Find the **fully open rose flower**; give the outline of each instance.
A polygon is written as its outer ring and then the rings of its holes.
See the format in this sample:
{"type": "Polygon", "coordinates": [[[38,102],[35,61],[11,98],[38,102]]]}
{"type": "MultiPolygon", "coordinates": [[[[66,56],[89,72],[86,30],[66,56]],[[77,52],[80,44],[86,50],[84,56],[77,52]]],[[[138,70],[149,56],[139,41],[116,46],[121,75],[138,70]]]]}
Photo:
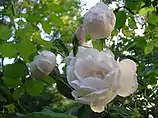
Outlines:
{"type": "Polygon", "coordinates": [[[40,55],[35,56],[33,62],[30,63],[30,70],[32,74],[32,76],[37,77],[43,77],[41,76],[46,75],[50,74],[50,73],[54,68],[56,65],[56,56],[52,52],[44,50],[44,51],[41,52],[40,55]]]}
{"type": "Polygon", "coordinates": [[[113,12],[113,11],[110,10],[107,5],[106,6],[103,2],[99,2],[101,3],[98,3],[94,6],[91,8],[90,9],[84,16],[84,23],[86,31],[86,33],[87,33],[94,39],[100,39],[110,35],[114,28],[116,20],[116,18],[113,12]]]}
{"type": "Polygon", "coordinates": [[[79,50],[75,58],[70,52],[69,58],[70,60],[68,67],[67,65],[67,77],[68,83],[75,89],[71,92],[76,101],[86,104],[90,104],[91,109],[95,112],[100,112],[104,111],[104,106],[111,101],[118,95],[125,97],[130,95],[131,94],[135,91],[137,87],[136,70],[136,63],[131,60],[127,59],[123,60],[120,62],[115,61],[114,56],[112,52],[108,50],[102,51],[98,51],[97,49],[91,48],[87,48],[79,47],[79,50]]]}

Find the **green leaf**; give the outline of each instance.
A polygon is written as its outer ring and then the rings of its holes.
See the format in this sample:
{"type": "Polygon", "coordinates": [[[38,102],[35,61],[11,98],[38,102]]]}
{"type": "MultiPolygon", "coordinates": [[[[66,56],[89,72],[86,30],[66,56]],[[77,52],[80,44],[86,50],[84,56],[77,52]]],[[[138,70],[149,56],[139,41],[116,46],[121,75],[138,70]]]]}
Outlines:
{"type": "Polygon", "coordinates": [[[0,86],[0,91],[1,95],[5,96],[5,98],[9,101],[14,101],[14,99],[10,91],[7,87],[0,86]]]}
{"type": "Polygon", "coordinates": [[[9,114],[10,113],[14,113],[15,111],[15,105],[13,104],[8,104],[10,105],[6,105],[5,108],[7,108],[9,114]]]}
{"type": "Polygon", "coordinates": [[[55,83],[55,80],[50,76],[45,76],[41,79],[44,79],[42,80],[49,84],[51,84],[55,83]]]}
{"type": "Polygon", "coordinates": [[[16,33],[16,36],[20,39],[25,39],[23,40],[29,39],[29,41],[31,37],[33,32],[33,28],[31,24],[32,23],[27,23],[23,29],[16,30],[15,35],[16,33]]]}
{"type": "Polygon", "coordinates": [[[147,44],[146,38],[144,37],[139,37],[135,39],[135,43],[136,47],[143,49],[144,49],[147,44]]]}
{"type": "Polygon", "coordinates": [[[130,37],[132,35],[132,31],[127,28],[129,27],[125,26],[122,28],[122,32],[126,37],[130,37]]]}
{"type": "Polygon", "coordinates": [[[12,43],[4,43],[6,44],[1,44],[0,47],[0,52],[3,57],[7,57],[12,58],[10,57],[15,57],[17,52],[16,45],[12,43]]]}
{"type": "Polygon", "coordinates": [[[32,35],[32,40],[34,43],[38,43],[37,44],[42,46],[43,48],[48,50],[52,48],[52,42],[43,40],[41,37],[39,32],[35,32],[33,36],[32,35]]]}
{"type": "Polygon", "coordinates": [[[74,116],[68,115],[64,113],[57,113],[45,108],[40,112],[46,114],[47,114],[51,116],[59,116],[63,117],[67,116],[68,118],[71,117],[76,117],[74,116]]]}
{"type": "Polygon", "coordinates": [[[91,110],[89,106],[87,105],[83,105],[79,110],[77,114],[78,118],[91,118],[91,110]]]}
{"type": "Polygon", "coordinates": [[[112,106],[111,109],[112,112],[110,113],[114,116],[116,116],[114,117],[121,115],[119,116],[123,116],[120,118],[127,118],[131,116],[133,112],[129,110],[124,107],[114,106],[112,106]]]}
{"type": "Polygon", "coordinates": [[[35,53],[37,50],[33,43],[29,40],[25,39],[27,40],[21,40],[19,46],[18,47],[21,58],[22,56],[25,61],[29,61],[29,56],[31,56],[31,54],[35,53]]]}
{"type": "MultiPolygon", "coordinates": [[[[57,5],[59,4],[52,3],[49,5],[49,9],[53,11],[53,12],[60,13],[65,12],[65,8],[62,6],[57,5]]],[[[53,2],[54,2],[54,1],[53,0],[53,2]]]]}
{"type": "Polygon", "coordinates": [[[25,88],[27,93],[32,96],[40,96],[44,89],[44,85],[43,81],[38,80],[34,80],[30,78],[26,80],[25,84],[25,88]]]}
{"type": "Polygon", "coordinates": [[[158,37],[156,37],[153,42],[154,46],[158,48],[158,37]]]}
{"type": "Polygon", "coordinates": [[[137,28],[136,23],[133,17],[130,17],[128,21],[128,24],[130,28],[135,29],[137,28]]]}
{"type": "Polygon", "coordinates": [[[14,64],[9,64],[3,67],[4,76],[10,78],[19,78],[24,77],[28,74],[28,70],[26,65],[23,63],[16,63],[14,64]]]}
{"type": "Polygon", "coordinates": [[[52,28],[51,24],[48,23],[50,22],[44,22],[43,21],[42,26],[45,32],[49,34],[50,32],[51,34],[52,28]]]}
{"type": "Polygon", "coordinates": [[[93,47],[99,50],[100,51],[102,51],[104,47],[105,39],[99,39],[95,40],[92,40],[93,47]]]}
{"type": "Polygon", "coordinates": [[[158,24],[158,15],[154,14],[156,13],[151,13],[149,16],[147,21],[149,21],[147,22],[154,25],[158,24]]]}
{"type": "Polygon", "coordinates": [[[136,10],[140,9],[141,5],[141,0],[126,0],[126,7],[127,7],[132,10],[136,10]]]}
{"type": "Polygon", "coordinates": [[[0,118],[10,118],[14,116],[11,114],[0,114],[0,118]]]}
{"type": "Polygon", "coordinates": [[[2,78],[4,82],[4,84],[8,87],[14,87],[12,88],[19,86],[21,84],[21,80],[18,78],[8,78],[3,76],[2,78]]]}
{"type": "Polygon", "coordinates": [[[124,11],[119,11],[115,13],[116,17],[116,22],[115,29],[120,29],[125,25],[126,19],[127,15],[126,17],[126,12],[124,11]]]}
{"type": "Polygon", "coordinates": [[[29,22],[40,22],[41,18],[40,15],[30,15],[25,19],[29,22]]]}
{"type": "Polygon", "coordinates": [[[8,40],[10,38],[11,34],[11,32],[8,26],[6,26],[0,25],[0,40],[8,40]]]}
{"type": "Polygon", "coordinates": [[[4,98],[4,97],[0,95],[0,102],[4,102],[3,103],[7,102],[6,98],[4,98]]]}
{"type": "Polygon", "coordinates": [[[25,92],[24,87],[20,86],[22,87],[16,88],[16,90],[12,93],[14,94],[12,94],[15,100],[19,100],[24,93],[25,92]]]}
{"type": "Polygon", "coordinates": [[[35,113],[31,113],[21,117],[19,118],[78,118],[76,116],[68,115],[62,114],[64,115],[58,115],[51,113],[53,114],[42,112],[33,112],[35,113]]]}
{"type": "Polygon", "coordinates": [[[62,18],[54,14],[50,14],[52,15],[50,16],[52,24],[60,26],[63,26],[63,21],[60,19],[62,18]]]}
{"type": "Polygon", "coordinates": [[[154,48],[154,44],[150,42],[150,43],[147,44],[144,50],[145,55],[146,55],[152,52],[153,48],[154,48]]]}
{"type": "Polygon", "coordinates": [[[147,8],[143,8],[139,10],[139,14],[143,16],[147,14],[148,13],[148,9],[147,8]]]}

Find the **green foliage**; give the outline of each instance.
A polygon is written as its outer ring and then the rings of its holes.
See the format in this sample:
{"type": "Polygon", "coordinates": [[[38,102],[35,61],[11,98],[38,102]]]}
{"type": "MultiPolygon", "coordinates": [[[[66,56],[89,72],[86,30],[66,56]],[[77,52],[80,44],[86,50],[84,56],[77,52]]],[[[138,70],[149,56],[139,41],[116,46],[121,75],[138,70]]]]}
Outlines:
{"type": "Polygon", "coordinates": [[[0,39],[3,40],[8,40],[9,39],[11,35],[11,31],[8,26],[5,26],[1,25],[0,28],[0,34],[1,38],[0,39]]]}
{"type": "Polygon", "coordinates": [[[105,45],[105,40],[107,39],[100,39],[96,40],[93,40],[92,43],[94,47],[95,48],[99,50],[99,51],[103,50],[104,46],[105,47],[104,43],[105,45]]]}
{"type": "Polygon", "coordinates": [[[43,92],[44,88],[44,83],[42,81],[38,80],[34,80],[30,78],[26,80],[25,84],[25,88],[27,93],[32,96],[41,96],[39,95],[43,92]]]}
{"type": "Polygon", "coordinates": [[[119,11],[115,13],[116,17],[116,22],[115,29],[120,29],[125,25],[126,19],[126,12],[124,11],[119,11]],[[120,19],[121,19],[121,20],[120,21],[120,19]]]}
{"type": "Polygon", "coordinates": [[[5,66],[4,66],[3,70],[4,72],[4,76],[10,78],[18,78],[25,77],[26,76],[28,72],[27,67],[23,62],[18,62],[14,64],[9,64],[5,66]]]}
{"type": "Polygon", "coordinates": [[[34,113],[28,114],[24,116],[20,117],[21,118],[77,118],[75,116],[71,116],[63,115],[54,114],[52,111],[52,113],[40,112],[36,112],[34,113]]]}

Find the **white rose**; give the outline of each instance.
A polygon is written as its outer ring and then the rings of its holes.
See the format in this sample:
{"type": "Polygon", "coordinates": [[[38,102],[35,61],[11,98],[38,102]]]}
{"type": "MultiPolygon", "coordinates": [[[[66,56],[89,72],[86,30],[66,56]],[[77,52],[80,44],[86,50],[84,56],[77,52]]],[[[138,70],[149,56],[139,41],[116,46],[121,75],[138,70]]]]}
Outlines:
{"type": "Polygon", "coordinates": [[[87,33],[94,39],[100,39],[110,35],[114,28],[116,20],[115,14],[109,9],[107,5],[106,6],[103,2],[99,2],[101,3],[98,3],[94,6],[91,8],[90,9],[84,16],[84,23],[86,31],[86,33],[87,33]]]}
{"type": "Polygon", "coordinates": [[[91,108],[94,112],[101,112],[104,110],[104,106],[115,98],[118,94],[123,96],[128,95],[132,93],[136,90],[133,86],[134,83],[130,84],[129,84],[131,81],[137,78],[135,78],[136,72],[134,72],[137,70],[129,71],[125,69],[131,69],[135,68],[135,64],[130,64],[135,62],[128,60],[124,60],[120,62],[115,61],[114,56],[111,52],[107,50],[99,52],[97,49],[91,48],[85,48],[81,47],[83,48],[79,48],[79,50],[76,56],[77,57],[72,57],[70,62],[68,66],[67,67],[67,77],[68,83],[75,89],[71,92],[76,101],[86,104],[90,104],[91,108]],[[127,88],[123,87],[125,82],[122,84],[121,82],[125,80],[128,86],[125,85],[127,88]],[[130,74],[127,79],[127,73],[130,74]],[[128,68],[125,67],[126,64],[128,68]],[[127,89],[127,91],[123,90],[127,89]],[[123,67],[122,65],[123,62],[123,67]]]}
{"type": "Polygon", "coordinates": [[[33,76],[36,77],[43,77],[41,76],[46,75],[50,74],[50,73],[54,68],[56,65],[56,56],[52,52],[44,50],[44,51],[41,52],[40,55],[35,56],[33,62],[31,62],[30,66],[30,70],[33,76]]]}

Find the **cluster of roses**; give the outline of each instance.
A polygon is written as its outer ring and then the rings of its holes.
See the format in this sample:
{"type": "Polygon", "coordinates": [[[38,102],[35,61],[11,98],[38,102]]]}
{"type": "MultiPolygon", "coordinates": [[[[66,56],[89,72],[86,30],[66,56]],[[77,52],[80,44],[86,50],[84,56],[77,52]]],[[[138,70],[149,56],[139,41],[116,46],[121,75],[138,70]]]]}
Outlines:
{"type": "MultiPolygon", "coordinates": [[[[110,102],[118,95],[124,97],[128,96],[135,92],[138,86],[137,82],[136,73],[136,66],[135,62],[129,59],[125,59],[121,61],[117,60],[116,62],[114,55],[110,50],[106,49],[102,51],[98,51],[97,49],[93,48],[93,46],[87,47],[82,46],[85,40],[85,35],[88,34],[94,39],[98,39],[103,38],[110,35],[114,28],[116,20],[114,13],[104,3],[100,2],[91,8],[84,16],[84,24],[80,26],[76,33],[77,38],[80,45],[77,55],[74,57],[72,51],[66,59],[67,67],[67,79],[70,86],[73,87],[72,95],[78,103],[89,104],[91,108],[94,112],[100,112],[104,111],[104,107],[110,102]]],[[[39,55],[35,57],[33,62],[30,64],[30,68],[33,75],[37,76],[41,76],[44,74],[49,74],[54,68],[56,64],[56,57],[52,52],[48,51],[42,51],[39,55]]]]}

